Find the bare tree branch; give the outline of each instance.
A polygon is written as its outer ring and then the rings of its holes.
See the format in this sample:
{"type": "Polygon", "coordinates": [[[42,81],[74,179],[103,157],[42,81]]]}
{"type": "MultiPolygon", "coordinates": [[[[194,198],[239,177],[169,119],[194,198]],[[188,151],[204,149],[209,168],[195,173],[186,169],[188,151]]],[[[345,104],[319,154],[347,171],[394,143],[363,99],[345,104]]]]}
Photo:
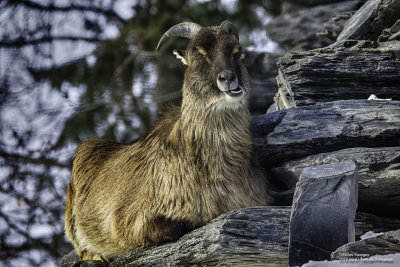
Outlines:
{"type": "Polygon", "coordinates": [[[84,41],[89,42],[96,43],[104,41],[104,40],[96,37],[92,37],[72,36],[44,36],[44,37],[28,39],[21,37],[11,40],[1,40],[0,43],[0,47],[9,48],[18,48],[29,45],[36,45],[42,43],[47,43],[55,41],[84,41]]]}
{"type": "Polygon", "coordinates": [[[72,4],[67,6],[55,6],[53,3],[49,5],[45,5],[34,2],[27,0],[20,0],[16,1],[12,0],[6,0],[6,5],[13,6],[19,5],[23,5],[29,8],[44,11],[68,12],[71,11],[91,11],[97,13],[103,14],[108,17],[113,18],[124,24],[127,21],[117,14],[114,10],[110,9],[105,9],[101,7],[97,7],[92,5],[85,6],[87,5],[72,4]]]}
{"type": "Polygon", "coordinates": [[[43,164],[48,165],[61,167],[65,168],[69,168],[71,166],[68,164],[59,162],[55,160],[46,158],[33,158],[26,156],[13,153],[9,153],[2,150],[0,150],[0,157],[7,158],[12,158],[21,160],[26,161],[32,163],[39,164],[43,164]]]}
{"type": "MultiPolygon", "coordinates": [[[[17,224],[9,219],[8,216],[0,212],[0,218],[4,220],[9,227],[9,230],[12,229],[21,236],[25,237],[29,241],[18,245],[8,244],[0,250],[0,257],[5,258],[12,257],[23,251],[31,250],[32,247],[45,249],[47,251],[54,257],[59,257],[62,255],[59,251],[55,250],[51,243],[46,243],[43,239],[39,238],[33,238],[24,231],[17,226],[17,224]]],[[[58,234],[62,237],[63,232],[58,234]]]]}

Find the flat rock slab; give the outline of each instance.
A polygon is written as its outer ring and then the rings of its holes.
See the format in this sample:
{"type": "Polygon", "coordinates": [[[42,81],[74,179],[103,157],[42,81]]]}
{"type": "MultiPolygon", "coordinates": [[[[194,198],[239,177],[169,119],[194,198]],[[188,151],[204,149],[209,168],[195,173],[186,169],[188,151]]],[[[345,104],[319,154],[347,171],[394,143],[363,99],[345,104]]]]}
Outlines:
{"type": "Polygon", "coordinates": [[[262,165],[266,168],[278,166],[288,161],[322,153],[330,152],[353,147],[400,147],[400,101],[345,100],[324,103],[279,111],[254,117],[252,123],[252,131],[254,139],[256,152],[262,165]]]}
{"type": "Polygon", "coordinates": [[[300,176],[301,172],[305,167],[338,162],[355,159],[359,166],[358,174],[359,188],[359,211],[371,212],[378,214],[389,216],[400,216],[400,147],[388,147],[368,148],[362,147],[360,148],[352,148],[314,155],[301,159],[287,162],[280,166],[272,168],[271,172],[273,180],[284,184],[287,189],[294,188],[300,176]]]}
{"type": "Polygon", "coordinates": [[[356,99],[367,99],[372,94],[384,99],[400,100],[400,41],[386,42],[358,41],[347,41],[336,44],[337,46],[296,53],[290,53],[278,60],[278,73],[277,80],[279,89],[274,99],[275,104],[281,109],[337,100],[356,99]]]}
{"type": "MultiPolygon", "coordinates": [[[[73,251],[63,257],[61,267],[68,267],[77,266],[88,267],[127,266],[181,266],[186,262],[190,265],[200,265],[204,263],[204,266],[231,266],[229,262],[233,262],[238,266],[268,266],[269,261],[273,262],[269,266],[288,266],[288,246],[289,224],[291,207],[254,207],[228,213],[220,216],[202,228],[193,231],[175,242],[162,245],[157,247],[125,253],[116,257],[115,261],[110,264],[98,261],[79,261],[77,254],[73,251]],[[236,257],[235,253],[239,253],[236,257]]],[[[364,213],[357,213],[355,221],[356,233],[357,237],[369,231],[388,231],[400,228],[400,220],[378,217],[372,214],[364,213]]]]}
{"type": "MultiPolygon", "coordinates": [[[[288,258],[287,248],[290,211],[290,207],[251,207],[221,215],[206,225],[189,233],[176,242],[163,245],[157,247],[134,251],[119,255],[108,266],[224,266],[287,266],[288,258]]],[[[64,261],[62,267],[73,266],[73,259],[69,258],[68,262],[64,261]]],[[[100,264],[101,262],[94,262],[100,264]]]]}
{"type": "Polygon", "coordinates": [[[395,254],[383,255],[372,256],[367,258],[360,258],[355,255],[350,259],[345,260],[323,261],[311,261],[308,263],[303,265],[302,267],[328,267],[332,266],[339,267],[366,267],[364,266],[373,267],[389,267],[400,266],[400,253],[395,254]]]}
{"type": "Polygon", "coordinates": [[[400,0],[368,0],[346,23],[343,30],[336,40],[341,41],[350,39],[359,40],[377,40],[383,29],[390,27],[400,18],[400,0]]]}
{"type": "Polygon", "coordinates": [[[289,266],[299,266],[311,260],[319,260],[330,259],[330,253],[342,245],[354,241],[355,235],[354,221],[357,207],[357,194],[358,190],[357,181],[357,163],[351,160],[333,164],[328,164],[304,168],[297,184],[294,196],[290,222],[289,255],[289,266]]]}
{"type": "Polygon", "coordinates": [[[379,217],[371,213],[357,212],[355,220],[355,232],[356,240],[360,240],[360,237],[366,233],[371,231],[379,233],[384,232],[394,231],[400,229],[400,218],[379,217]]]}
{"type": "Polygon", "coordinates": [[[347,244],[337,249],[332,255],[332,260],[348,260],[357,256],[360,258],[364,258],[369,257],[375,255],[386,255],[396,253],[400,253],[400,230],[383,233],[371,234],[371,236],[359,241],[347,244]]]}

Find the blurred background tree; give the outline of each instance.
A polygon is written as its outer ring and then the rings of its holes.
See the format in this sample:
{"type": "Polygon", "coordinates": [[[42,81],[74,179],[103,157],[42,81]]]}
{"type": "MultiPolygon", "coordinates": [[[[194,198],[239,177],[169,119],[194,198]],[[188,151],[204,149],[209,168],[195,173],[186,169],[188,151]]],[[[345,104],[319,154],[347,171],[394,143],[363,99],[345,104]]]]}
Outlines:
{"type": "Polygon", "coordinates": [[[114,139],[123,143],[131,142],[148,131],[157,118],[157,114],[168,103],[179,103],[181,83],[184,69],[171,55],[172,48],[184,48],[187,41],[179,38],[168,42],[159,54],[154,51],[158,40],[169,27],[183,21],[193,21],[205,26],[216,25],[229,18],[240,30],[242,44],[248,47],[260,47],[259,33],[265,34],[263,27],[269,16],[280,14],[281,1],[275,0],[237,1],[173,0],[162,1],[124,0],[19,0],[1,0],[0,5],[0,221],[1,263],[7,266],[56,266],[63,255],[72,248],[65,238],[63,230],[64,207],[66,188],[70,178],[71,158],[77,145],[85,139],[92,136],[114,139]]]}

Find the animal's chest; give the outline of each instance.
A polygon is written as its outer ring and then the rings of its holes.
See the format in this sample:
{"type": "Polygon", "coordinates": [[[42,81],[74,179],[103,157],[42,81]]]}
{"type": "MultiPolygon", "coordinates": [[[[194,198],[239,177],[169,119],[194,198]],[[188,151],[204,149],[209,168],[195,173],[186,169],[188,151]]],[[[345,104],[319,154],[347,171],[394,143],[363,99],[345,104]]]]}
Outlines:
{"type": "Polygon", "coordinates": [[[200,159],[191,155],[187,155],[184,160],[172,162],[172,161],[167,164],[165,175],[161,184],[164,192],[163,201],[168,214],[177,216],[183,219],[196,220],[203,224],[218,216],[223,213],[246,206],[243,196],[246,191],[241,180],[245,175],[237,168],[230,166],[223,166],[223,161],[204,161],[204,157],[200,159]]]}
{"type": "Polygon", "coordinates": [[[202,183],[195,186],[192,186],[191,191],[193,198],[190,197],[186,199],[189,205],[194,206],[197,213],[196,215],[202,218],[207,222],[223,213],[236,209],[244,207],[243,198],[243,188],[240,188],[240,184],[233,180],[229,180],[222,176],[220,177],[211,177],[214,179],[210,179],[207,177],[203,177],[202,183]]]}

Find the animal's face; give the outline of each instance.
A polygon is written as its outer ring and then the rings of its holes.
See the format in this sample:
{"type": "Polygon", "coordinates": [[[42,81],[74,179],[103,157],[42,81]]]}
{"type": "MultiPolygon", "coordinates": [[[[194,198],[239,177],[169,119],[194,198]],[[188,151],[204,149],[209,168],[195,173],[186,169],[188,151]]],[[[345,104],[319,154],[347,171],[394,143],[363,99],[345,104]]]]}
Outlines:
{"type": "Polygon", "coordinates": [[[190,37],[191,39],[185,51],[174,51],[174,53],[184,64],[188,65],[185,75],[184,88],[184,100],[188,99],[206,106],[229,107],[240,106],[245,105],[249,89],[248,74],[242,62],[244,56],[236,30],[230,22],[226,21],[217,27],[201,27],[190,37]]]}
{"type": "Polygon", "coordinates": [[[217,28],[216,29],[204,28],[191,41],[185,51],[181,51],[180,55],[186,60],[188,67],[185,77],[185,82],[191,85],[184,89],[192,90],[191,93],[199,97],[203,97],[207,96],[215,101],[218,100],[224,100],[228,102],[235,102],[241,100],[247,92],[246,85],[247,74],[241,61],[243,57],[243,52],[240,44],[237,38],[230,34],[217,28]]]}

